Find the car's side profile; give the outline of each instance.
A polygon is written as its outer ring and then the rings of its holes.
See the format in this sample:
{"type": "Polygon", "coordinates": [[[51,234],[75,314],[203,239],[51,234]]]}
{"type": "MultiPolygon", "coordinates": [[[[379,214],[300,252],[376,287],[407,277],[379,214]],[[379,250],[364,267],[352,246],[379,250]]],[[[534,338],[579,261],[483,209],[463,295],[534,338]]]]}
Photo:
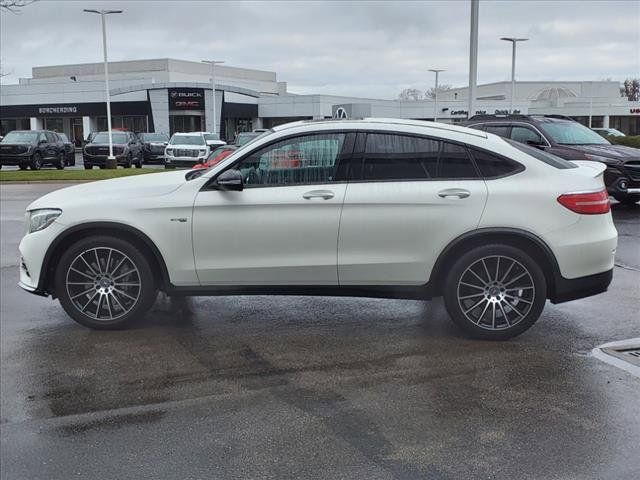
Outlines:
{"type": "Polygon", "coordinates": [[[79,323],[95,328],[121,328],[142,315],[151,306],[159,289],[171,295],[281,294],[358,296],[424,299],[442,295],[451,318],[468,333],[478,338],[505,339],[523,332],[539,318],[546,300],[562,302],[606,291],[611,279],[617,238],[602,177],[604,166],[594,162],[570,162],[481,131],[419,121],[368,119],[287,124],[239,149],[210,169],[163,173],[80,185],[48,194],[28,206],[28,230],[21,243],[20,286],[33,293],[58,297],[66,312],[79,323]]]}

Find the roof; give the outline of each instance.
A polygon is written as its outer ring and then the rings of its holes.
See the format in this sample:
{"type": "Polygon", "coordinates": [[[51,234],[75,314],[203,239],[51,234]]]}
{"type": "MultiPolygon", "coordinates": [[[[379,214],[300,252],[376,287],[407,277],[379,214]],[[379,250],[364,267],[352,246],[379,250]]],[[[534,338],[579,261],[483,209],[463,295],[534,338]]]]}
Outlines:
{"type": "Polygon", "coordinates": [[[431,130],[441,130],[450,132],[459,133],[481,138],[487,138],[487,134],[481,131],[464,127],[448,124],[418,120],[412,120],[393,118],[363,118],[361,119],[333,119],[311,120],[304,120],[273,127],[273,131],[281,131],[305,125],[335,125],[339,123],[350,124],[355,124],[359,127],[370,125],[405,126],[419,127],[431,130]]]}

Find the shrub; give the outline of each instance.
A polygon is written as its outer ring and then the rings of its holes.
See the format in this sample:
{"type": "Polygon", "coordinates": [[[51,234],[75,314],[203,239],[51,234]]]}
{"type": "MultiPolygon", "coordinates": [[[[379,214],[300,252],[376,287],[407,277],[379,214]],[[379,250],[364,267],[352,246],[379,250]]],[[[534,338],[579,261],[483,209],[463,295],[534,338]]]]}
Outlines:
{"type": "Polygon", "coordinates": [[[635,136],[608,136],[607,139],[613,144],[624,145],[632,147],[639,148],[640,150],[640,134],[635,136]]]}

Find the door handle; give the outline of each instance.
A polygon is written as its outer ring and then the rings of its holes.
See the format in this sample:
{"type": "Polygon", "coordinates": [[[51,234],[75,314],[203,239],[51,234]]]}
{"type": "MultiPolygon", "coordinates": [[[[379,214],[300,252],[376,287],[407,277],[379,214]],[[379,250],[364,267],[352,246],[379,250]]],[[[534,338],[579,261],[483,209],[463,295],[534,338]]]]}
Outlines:
{"type": "Polygon", "coordinates": [[[471,193],[468,190],[459,188],[452,188],[448,189],[442,190],[438,192],[438,196],[442,198],[453,197],[457,197],[461,199],[469,197],[471,193]]]}
{"type": "Polygon", "coordinates": [[[303,198],[307,200],[309,200],[315,198],[321,198],[325,200],[326,200],[330,199],[334,197],[334,193],[332,191],[326,190],[312,190],[314,191],[310,191],[303,194],[303,198]]]}

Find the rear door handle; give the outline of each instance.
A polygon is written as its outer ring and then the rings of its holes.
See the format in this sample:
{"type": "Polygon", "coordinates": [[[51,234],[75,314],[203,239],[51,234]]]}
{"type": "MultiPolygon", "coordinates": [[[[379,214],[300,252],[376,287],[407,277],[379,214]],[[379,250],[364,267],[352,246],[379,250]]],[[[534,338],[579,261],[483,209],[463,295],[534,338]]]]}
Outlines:
{"type": "Polygon", "coordinates": [[[442,190],[438,192],[438,196],[442,198],[451,197],[457,197],[461,199],[469,197],[471,193],[468,190],[459,188],[452,188],[448,189],[442,190]]]}
{"type": "Polygon", "coordinates": [[[303,198],[307,200],[313,199],[316,198],[320,198],[326,200],[330,199],[334,197],[334,193],[332,191],[326,190],[312,190],[314,191],[310,191],[303,194],[303,198]]]}

